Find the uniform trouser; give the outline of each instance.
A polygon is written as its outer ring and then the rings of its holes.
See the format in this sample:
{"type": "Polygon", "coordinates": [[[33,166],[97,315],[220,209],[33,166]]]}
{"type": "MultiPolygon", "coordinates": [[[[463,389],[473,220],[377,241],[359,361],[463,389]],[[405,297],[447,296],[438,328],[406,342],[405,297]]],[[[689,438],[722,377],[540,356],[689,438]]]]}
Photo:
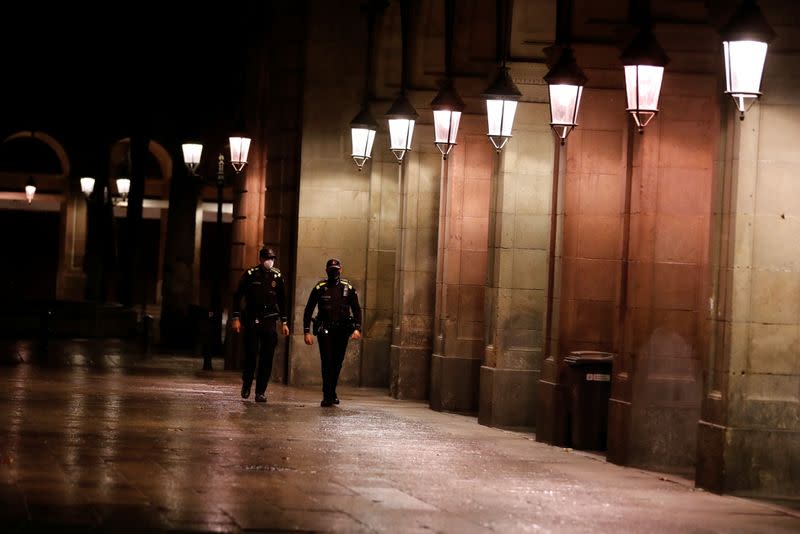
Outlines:
{"type": "Polygon", "coordinates": [[[266,390],[272,369],[274,352],[277,344],[277,334],[274,320],[269,322],[257,324],[253,323],[247,324],[244,333],[245,355],[245,361],[242,379],[245,384],[251,384],[256,370],[256,362],[258,359],[258,368],[256,380],[256,394],[263,394],[266,390]]]}
{"type": "Polygon", "coordinates": [[[335,329],[331,329],[326,333],[319,333],[318,339],[321,361],[321,369],[323,384],[323,398],[332,400],[337,397],[336,389],[340,373],[344,359],[350,335],[350,330],[335,329]]]}

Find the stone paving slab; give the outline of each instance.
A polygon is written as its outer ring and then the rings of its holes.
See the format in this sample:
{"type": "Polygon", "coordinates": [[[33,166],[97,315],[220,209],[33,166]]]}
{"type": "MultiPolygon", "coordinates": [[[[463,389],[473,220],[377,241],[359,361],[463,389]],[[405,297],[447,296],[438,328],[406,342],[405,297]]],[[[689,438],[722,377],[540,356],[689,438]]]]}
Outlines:
{"type": "Polygon", "coordinates": [[[434,412],[425,403],[395,400],[376,389],[344,389],[339,407],[320,408],[318,391],[270,384],[266,406],[239,398],[239,374],[221,371],[203,372],[198,359],[174,357],[130,358],[113,351],[105,361],[100,350],[90,359],[62,358],[68,365],[21,365],[0,367],[0,522],[3,531],[115,531],[233,532],[248,531],[350,532],[715,532],[800,532],[800,515],[788,509],[742,498],[709,494],[673,477],[607,464],[600,456],[538,444],[532,434],[479,426],[474,417],[434,412]]]}

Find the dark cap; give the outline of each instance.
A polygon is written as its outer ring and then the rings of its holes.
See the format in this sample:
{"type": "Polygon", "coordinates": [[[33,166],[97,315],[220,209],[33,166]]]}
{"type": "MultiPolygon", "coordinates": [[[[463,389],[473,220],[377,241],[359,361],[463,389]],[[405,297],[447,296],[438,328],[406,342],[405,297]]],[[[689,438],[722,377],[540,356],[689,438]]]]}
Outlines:
{"type": "Polygon", "coordinates": [[[332,258],[327,261],[326,266],[326,270],[333,268],[337,269],[341,269],[341,264],[339,260],[337,259],[332,258]]]}
{"type": "Polygon", "coordinates": [[[259,252],[259,257],[261,260],[268,259],[272,259],[276,258],[276,254],[272,248],[264,247],[266,248],[262,248],[259,252]]]}

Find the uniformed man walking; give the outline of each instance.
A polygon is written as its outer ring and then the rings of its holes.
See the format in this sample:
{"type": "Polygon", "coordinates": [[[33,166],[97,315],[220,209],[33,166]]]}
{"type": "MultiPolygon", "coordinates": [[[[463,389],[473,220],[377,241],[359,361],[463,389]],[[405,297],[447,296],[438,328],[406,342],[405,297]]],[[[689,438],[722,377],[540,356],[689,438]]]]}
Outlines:
{"type": "Polygon", "coordinates": [[[236,333],[240,332],[244,321],[245,364],[242,377],[243,383],[241,391],[242,398],[249,398],[258,359],[258,370],[256,380],[256,402],[266,402],[266,391],[272,368],[274,352],[277,342],[277,321],[280,320],[282,335],[288,336],[284,278],[281,273],[274,265],[276,256],[272,248],[262,248],[259,253],[260,264],[248,269],[242,276],[233,300],[231,329],[236,333]],[[244,311],[240,313],[242,297],[245,299],[244,311]]]}
{"type": "Polygon", "coordinates": [[[313,320],[314,324],[313,333],[318,338],[321,361],[321,369],[323,385],[323,398],[320,406],[328,407],[339,403],[336,389],[349,339],[359,340],[361,336],[361,311],[355,287],[347,280],[341,278],[341,262],[337,259],[329,259],[326,265],[327,279],[319,281],[311,292],[303,315],[304,340],[307,345],[313,345],[311,325],[313,311],[318,305],[318,314],[313,320]]]}

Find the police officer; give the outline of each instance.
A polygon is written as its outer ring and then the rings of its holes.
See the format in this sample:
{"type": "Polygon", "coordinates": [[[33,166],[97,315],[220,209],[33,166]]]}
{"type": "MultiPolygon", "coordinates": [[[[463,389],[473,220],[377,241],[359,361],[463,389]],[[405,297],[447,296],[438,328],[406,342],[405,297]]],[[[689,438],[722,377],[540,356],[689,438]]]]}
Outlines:
{"type": "Polygon", "coordinates": [[[361,311],[355,287],[347,280],[341,278],[341,262],[337,259],[329,259],[326,265],[327,279],[318,281],[311,292],[303,315],[304,340],[307,345],[314,345],[310,325],[314,308],[318,306],[318,314],[314,319],[314,334],[318,338],[321,361],[321,369],[323,384],[323,398],[320,406],[327,407],[340,403],[336,391],[339,376],[344,359],[349,339],[359,340],[361,336],[361,311]]]}
{"type": "Polygon", "coordinates": [[[259,253],[260,264],[249,269],[243,274],[233,299],[232,314],[232,331],[237,333],[241,331],[241,323],[244,322],[245,363],[242,377],[243,383],[241,391],[242,398],[249,398],[252,383],[258,359],[258,371],[256,381],[256,402],[266,402],[266,391],[272,368],[274,351],[277,344],[276,322],[280,319],[282,335],[289,336],[286,313],[284,277],[274,265],[276,256],[272,248],[262,248],[259,253]],[[244,313],[240,312],[242,298],[246,299],[244,313]]]}

